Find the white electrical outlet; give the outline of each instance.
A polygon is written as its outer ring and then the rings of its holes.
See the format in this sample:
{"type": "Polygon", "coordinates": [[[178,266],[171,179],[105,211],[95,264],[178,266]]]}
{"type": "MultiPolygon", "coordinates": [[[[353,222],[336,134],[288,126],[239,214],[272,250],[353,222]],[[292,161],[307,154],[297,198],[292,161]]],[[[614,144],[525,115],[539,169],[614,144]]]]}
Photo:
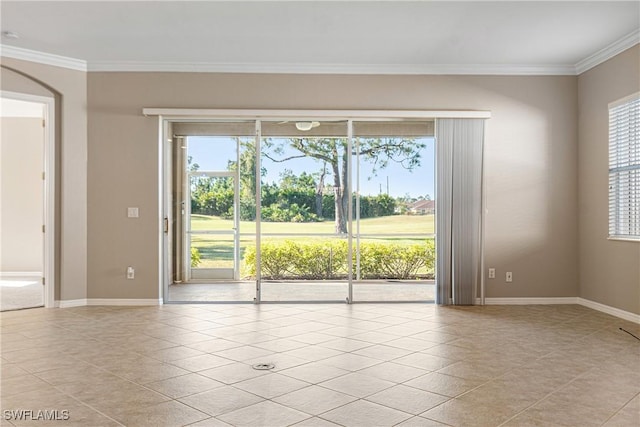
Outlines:
{"type": "Polygon", "coordinates": [[[490,279],[494,279],[496,276],[496,272],[495,268],[489,268],[488,271],[488,278],[490,279]]]}
{"type": "Polygon", "coordinates": [[[133,267],[129,266],[127,269],[126,276],[127,274],[127,279],[131,279],[130,280],[135,278],[135,270],[133,267]]]}
{"type": "Polygon", "coordinates": [[[506,272],[506,282],[512,282],[513,280],[513,273],[511,272],[506,272]]]}
{"type": "Polygon", "coordinates": [[[138,218],[139,216],[139,209],[136,207],[128,207],[127,212],[128,219],[129,218],[138,218]]]}

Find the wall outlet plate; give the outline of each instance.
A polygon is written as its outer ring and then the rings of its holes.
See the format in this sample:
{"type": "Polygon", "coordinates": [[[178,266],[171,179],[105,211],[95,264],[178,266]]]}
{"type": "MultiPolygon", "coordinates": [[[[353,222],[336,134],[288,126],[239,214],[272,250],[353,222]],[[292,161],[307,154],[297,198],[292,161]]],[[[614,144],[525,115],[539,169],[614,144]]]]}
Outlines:
{"type": "Polygon", "coordinates": [[[488,278],[493,279],[496,277],[496,269],[494,268],[489,268],[488,271],[488,278]]]}
{"type": "Polygon", "coordinates": [[[139,216],[139,208],[135,207],[128,207],[127,212],[128,219],[129,218],[138,218],[139,216]]]}
{"type": "Polygon", "coordinates": [[[506,282],[512,282],[513,280],[513,273],[511,272],[506,272],[506,282]]]}

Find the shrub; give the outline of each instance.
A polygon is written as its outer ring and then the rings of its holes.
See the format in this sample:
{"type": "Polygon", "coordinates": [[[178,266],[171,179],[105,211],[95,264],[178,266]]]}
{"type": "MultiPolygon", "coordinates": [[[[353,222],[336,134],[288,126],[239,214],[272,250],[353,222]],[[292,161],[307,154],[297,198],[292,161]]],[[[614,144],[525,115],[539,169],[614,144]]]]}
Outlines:
{"type": "Polygon", "coordinates": [[[193,247],[192,247],[190,252],[191,260],[191,267],[196,267],[200,264],[201,260],[201,255],[198,249],[193,247]]]}
{"type": "MultiPolygon", "coordinates": [[[[347,274],[347,241],[333,239],[316,241],[295,241],[291,240],[262,242],[261,264],[263,279],[330,279],[345,278],[347,274]]],[[[422,243],[406,244],[393,244],[370,242],[361,242],[360,247],[360,271],[362,279],[406,279],[433,278],[435,258],[435,248],[434,241],[430,239],[422,243]]],[[[245,273],[250,276],[255,276],[256,272],[255,247],[248,247],[245,252],[245,273]]],[[[355,268],[356,260],[354,249],[353,262],[355,268]]]]}

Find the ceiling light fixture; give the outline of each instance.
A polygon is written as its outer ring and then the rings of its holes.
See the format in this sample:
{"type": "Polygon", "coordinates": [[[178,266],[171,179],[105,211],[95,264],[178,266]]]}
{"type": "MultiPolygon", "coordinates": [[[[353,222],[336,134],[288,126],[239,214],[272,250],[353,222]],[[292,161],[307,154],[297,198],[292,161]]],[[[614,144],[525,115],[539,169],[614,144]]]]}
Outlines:
{"type": "Polygon", "coordinates": [[[296,128],[300,131],[308,131],[320,125],[320,123],[316,121],[312,121],[314,122],[296,122],[295,124],[296,128]]]}
{"type": "Polygon", "coordinates": [[[3,37],[9,39],[18,39],[19,37],[20,36],[16,33],[11,31],[3,31],[2,34],[3,37]]]}

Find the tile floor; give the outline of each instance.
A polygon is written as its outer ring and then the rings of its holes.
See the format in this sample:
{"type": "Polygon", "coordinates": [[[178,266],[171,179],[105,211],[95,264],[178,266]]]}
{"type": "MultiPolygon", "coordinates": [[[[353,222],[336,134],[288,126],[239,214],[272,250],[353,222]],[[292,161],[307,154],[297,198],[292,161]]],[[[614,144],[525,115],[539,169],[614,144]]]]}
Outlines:
{"type": "Polygon", "coordinates": [[[427,304],[267,305],[166,305],[158,307],[84,307],[65,309],[37,309],[1,313],[1,425],[144,426],[404,426],[640,426],[640,341],[619,330],[620,326],[640,336],[640,326],[579,306],[499,306],[452,308],[427,304]],[[47,410],[69,411],[68,421],[15,420],[11,410],[47,410]],[[275,363],[273,371],[254,370],[251,365],[263,362],[275,363]]]}

